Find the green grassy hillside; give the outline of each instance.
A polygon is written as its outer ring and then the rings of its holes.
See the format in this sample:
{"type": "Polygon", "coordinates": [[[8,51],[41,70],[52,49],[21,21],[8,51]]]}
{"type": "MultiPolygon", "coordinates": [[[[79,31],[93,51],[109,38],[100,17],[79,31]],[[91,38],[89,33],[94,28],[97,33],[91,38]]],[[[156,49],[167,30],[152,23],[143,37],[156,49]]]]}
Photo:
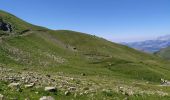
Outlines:
{"type": "MultiPolygon", "coordinates": [[[[101,38],[83,33],[73,31],[65,30],[51,30],[41,27],[29,24],[6,12],[0,11],[0,19],[4,22],[9,23],[12,27],[12,32],[6,32],[2,30],[0,32],[4,34],[2,34],[0,40],[0,64],[3,68],[12,69],[14,74],[19,73],[25,74],[26,72],[30,72],[38,74],[42,74],[42,80],[45,76],[43,76],[47,74],[51,76],[55,76],[56,82],[44,83],[43,86],[54,85],[59,89],[58,95],[43,92],[41,93],[42,87],[39,88],[41,89],[25,90],[21,93],[17,92],[12,93],[10,89],[5,89],[10,92],[4,92],[2,88],[6,88],[6,84],[10,81],[3,80],[1,83],[3,84],[0,92],[5,95],[9,93],[9,97],[13,97],[14,95],[18,95],[18,98],[24,98],[29,97],[36,100],[43,95],[51,95],[56,98],[60,98],[62,100],[71,98],[79,100],[82,99],[98,99],[96,100],[110,99],[114,97],[122,99],[124,98],[135,99],[144,99],[149,98],[154,100],[159,98],[165,99],[169,98],[170,89],[163,87],[158,86],[161,78],[165,79],[170,80],[170,68],[169,63],[153,55],[140,52],[125,46],[111,42],[101,38]],[[73,86],[77,88],[76,91],[71,91],[71,95],[65,96],[63,92],[67,90],[69,86],[73,86]],[[66,79],[68,84],[66,86],[60,87],[66,79]],[[126,92],[130,91],[134,95],[125,95],[127,94],[120,91],[126,92]],[[35,91],[40,91],[40,94],[34,94],[35,91]],[[24,94],[29,91],[30,94],[26,95],[24,94]],[[75,93],[79,93],[79,95],[75,97],[75,93]],[[88,92],[89,93],[82,94],[80,93],[88,92]],[[120,88],[122,89],[123,86],[123,90],[118,89],[120,88]]],[[[10,76],[9,72],[6,76],[10,76]]],[[[41,85],[41,80],[38,86],[41,85]]]]}

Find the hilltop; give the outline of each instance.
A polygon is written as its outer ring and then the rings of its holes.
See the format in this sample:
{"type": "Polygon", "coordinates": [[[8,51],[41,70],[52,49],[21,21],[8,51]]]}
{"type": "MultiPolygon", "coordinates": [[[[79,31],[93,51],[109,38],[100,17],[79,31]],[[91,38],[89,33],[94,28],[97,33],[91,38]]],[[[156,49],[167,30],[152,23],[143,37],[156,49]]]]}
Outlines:
{"type": "Polygon", "coordinates": [[[111,42],[102,38],[91,35],[84,33],[67,30],[52,30],[42,27],[33,25],[26,22],[20,19],[15,16],[0,10],[0,34],[1,32],[0,41],[0,58],[1,74],[1,85],[0,89],[2,89],[1,93],[10,97],[17,97],[21,99],[29,97],[28,98],[37,100],[39,98],[44,95],[50,95],[56,98],[62,99],[67,99],[71,98],[79,100],[82,99],[110,99],[114,97],[122,99],[125,98],[134,99],[138,98],[139,99],[149,98],[153,100],[163,98],[167,99],[169,96],[170,90],[164,87],[159,86],[161,81],[160,78],[170,80],[170,69],[169,62],[162,59],[156,56],[138,51],[123,45],[111,42]],[[13,92],[14,91],[6,87],[10,82],[15,82],[20,83],[21,90],[13,92]],[[44,92],[42,88],[48,86],[54,86],[59,90],[53,93],[49,92],[44,92]],[[23,85],[33,83],[34,83],[36,88],[28,89],[24,89],[23,85]],[[3,89],[8,90],[3,92],[3,89]]]}

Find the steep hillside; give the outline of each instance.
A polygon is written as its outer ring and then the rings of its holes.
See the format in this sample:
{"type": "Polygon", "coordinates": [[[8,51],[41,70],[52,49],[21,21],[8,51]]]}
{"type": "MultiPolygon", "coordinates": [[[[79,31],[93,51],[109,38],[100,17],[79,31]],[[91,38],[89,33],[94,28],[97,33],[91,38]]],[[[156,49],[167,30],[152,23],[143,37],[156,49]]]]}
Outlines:
{"type": "Polygon", "coordinates": [[[16,95],[22,99],[28,97],[37,100],[40,96],[45,95],[52,95],[53,97],[66,99],[73,98],[79,100],[81,99],[96,98],[97,100],[105,98],[106,99],[110,99],[113,97],[122,98],[126,98],[136,99],[135,95],[139,94],[139,99],[148,98],[154,99],[165,98],[169,97],[170,90],[166,88],[158,86],[161,78],[170,80],[170,69],[169,62],[164,61],[160,58],[157,58],[156,56],[137,51],[126,46],[120,45],[95,36],[90,35],[83,33],[73,31],[65,30],[51,30],[41,27],[32,25],[23,21],[12,15],[4,12],[0,11],[0,31],[1,35],[0,42],[0,64],[2,73],[1,76],[5,76],[0,79],[3,80],[0,84],[4,84],[0,88],[4,88],[10,92],[2,91],[0,93],[13,97],[16,95]],[[13,92],[5,86],[12,80],[8,80],[8,76],[14,78],[13,82],[18,82],[22,84],[27,84],[32,83],[34,78],[38,79],[35,83],[36,87],[40,88],[39,90],[33,89],[33,91],[24,89],[22,93],[17,91],[13,92]],[[56,86],[58,90],[57,95],[54,93],[42,92],[42,86],[56,86]],[[21,81],[23,77],[27,79],[27,77],[31,77],[26,83],[21,81]],[[36,91],[39,91],[38,95],[32,94],[36,91]],[[27,95],[24,93],[31,93],[27,95]],[[69,95],[67,96],[67,90],[69,95]],[[75,97],[74,95],[78,95],[75,97]]]}

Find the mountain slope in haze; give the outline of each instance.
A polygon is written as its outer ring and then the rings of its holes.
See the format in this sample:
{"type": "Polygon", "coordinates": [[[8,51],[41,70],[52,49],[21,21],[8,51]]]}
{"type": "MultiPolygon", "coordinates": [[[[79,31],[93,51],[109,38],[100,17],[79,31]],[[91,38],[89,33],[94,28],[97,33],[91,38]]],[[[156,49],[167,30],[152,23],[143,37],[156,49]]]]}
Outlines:
{"type": "Polygon", "coordinates": [[[170,47],[166,47],[168,48],[164,48],[157,52],[155,54],[165,59],[170,60],[170,47]]]}
{"type": "Polygon", "coordinates": [[[149,40],[138,42],[126,43],[122,43],[124,44],[135,49],[146,52],[153,53],[158,51],[163,48],[165,48],[169,46],[170,46],[170,35],[165,35],[167,36],[163,36],[156,38],[158,39],[153,40],[149,40]]]}
{"type": "Polygon", "coordinates": [[[102,38],[90,35],[84,33],[66,30],[50,30],[46,28],[35,26],[23,21],[12,15],[2,11],[0,11],[0,15],[1,23],[5,23],[5,29],[11,29],[11,31],[5,30],[1,27],[0,50],[0,65],[4,70],[8,69],[12,69],[12,72],[4,71],[1,75],[7,77],[7,78],[0,79],[6,82],[0,82],[3,85],[0,88],[4,88],[10,92],[0,91],[0,93],[7,95],[7,94],[12,97],[16,95],[20,98],[25,98],[29,96],[36,100],[43,95],[51,95],[57,98],[69,99],[73,98],[78,100],[88,98],[86,99],[96,98],[96,100],[100,100],[102,98],[110,99],[116,96],[121,99],[126,97],[127,92],[129,96],[129,98],[135,99],[135,94],[139,94],[139,99],[148,98],[155,100],[159,96],[159,98],[168,98],[170,92],[168,89],[158,86],[161,78],[170,79],[170,68],[169,63],[153,55],[147,54],[130,48],[119,44],[113,43],[102,38]],[[6,84],[9,82],[8,77],[11,77],[18,78],[12,81],[17,82],[22,82],[23,75],[26,79],[28,76],[33,77],[26,83],[21,83],[23,84],[33,83],[32,79],[36,78],[35,86],[40,87],[39,90],[33,89],[33,91],[24,88],[22,93],[16,91],[14,92],[6,87],[6,84]],[[50,86],[56,86],[59,90],[57,95],[52,93],[44,92],[41,88],[43,86],[50,86]],[[152,96],[142,96],[141,92],[145,94],[152,92],[152,96]],[[39,91],[39,94],[35,95],[35,91],[39,91]],[[68,92],[69,96],[64,96],[67,95],[64,91],[68,92]],[[30,94],[26,95],[25,96],[25,92],[30,94]],[[152,87],[146,89],[147,86],[152,87]],[[126,87],[131,87],[130,90],[126,87]],[[91,93],[93,95],[91,98],[91,93]],[[78,95],[75,97],[74,95],[78,95]]]}

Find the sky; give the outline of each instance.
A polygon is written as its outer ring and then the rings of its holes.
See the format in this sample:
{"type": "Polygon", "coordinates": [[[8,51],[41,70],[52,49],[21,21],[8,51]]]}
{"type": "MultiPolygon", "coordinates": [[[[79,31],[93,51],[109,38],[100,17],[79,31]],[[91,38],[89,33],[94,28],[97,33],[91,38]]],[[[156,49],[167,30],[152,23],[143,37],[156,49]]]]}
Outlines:
{"type": "Polygon", "coordinates": [[[159,36],[170,34],[170,0],[0,0],[0,9],[9,12],[26,21],[36,25],[43,26],[48,28],[57,30],[62,29],[72,30],[91,34],[99,36],[115,42],[129,42],[146,40],[155,38],[159,36]]]}

